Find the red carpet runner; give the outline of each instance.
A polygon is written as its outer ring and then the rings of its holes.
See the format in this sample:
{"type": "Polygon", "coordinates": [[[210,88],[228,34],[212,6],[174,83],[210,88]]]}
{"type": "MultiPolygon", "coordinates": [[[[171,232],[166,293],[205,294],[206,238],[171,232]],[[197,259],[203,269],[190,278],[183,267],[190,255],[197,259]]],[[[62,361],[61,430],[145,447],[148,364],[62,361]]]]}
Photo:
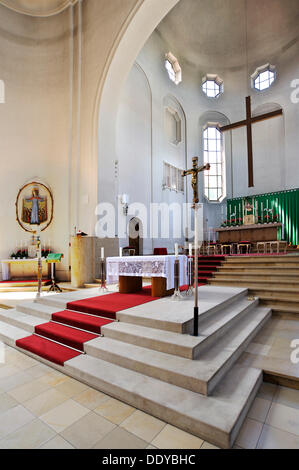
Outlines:
{"type": "Polygon", "coordinates": [[[150,288],[145,288],[141,291],[133,294],[124,294],[116,293],[90,298],[68,303],[67,306],[68,310],[52,314],[52,321],[35,327],[35,334],[15,341],[17,346],[33,353],[49,361],[63,366],[65,362],[81,354],[84,350],[84,343],[97,337],[101,332],[101,327],[115,320],[117,312],[159,299],[155,297],[151,297],[151,292],[150,288]]]}

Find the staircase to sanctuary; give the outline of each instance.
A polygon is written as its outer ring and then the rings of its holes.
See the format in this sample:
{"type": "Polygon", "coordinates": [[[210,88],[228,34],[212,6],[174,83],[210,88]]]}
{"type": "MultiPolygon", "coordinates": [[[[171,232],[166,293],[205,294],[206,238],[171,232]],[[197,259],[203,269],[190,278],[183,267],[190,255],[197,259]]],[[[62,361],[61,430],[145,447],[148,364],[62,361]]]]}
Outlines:
{"type": "Polygon", "coordinates": [[[271,307],[273,313],[284,315],[289,314],[299,315],[299,255],[281,255],[268,256],[240,256],[226,257],[225,260],[209,280],[209,284],[216,286],[236,286],[248,288],[251,294],[258,297],[263,305],[271,307]]]}
{"type": "Polygon", "coordinates": [[[260,305],[258,299],[249,299],[247,288],[208,286],[199,287],[200,310],[198,338],[190,335],[193,329],[193,298],[188,297],[176,302],[169,298],[153,299],[147,289],[139,294],[127,294],[109,293],[100,295],[98,290],[90,289],[42,297],[34,302],[24,302],[12,310],[0,310],[0,340],[13,347],[99,390],[223,448],[231,448],[262,381],[262,370],[239,364],[238,359],[271,316],[271,308],[260,305]]]}

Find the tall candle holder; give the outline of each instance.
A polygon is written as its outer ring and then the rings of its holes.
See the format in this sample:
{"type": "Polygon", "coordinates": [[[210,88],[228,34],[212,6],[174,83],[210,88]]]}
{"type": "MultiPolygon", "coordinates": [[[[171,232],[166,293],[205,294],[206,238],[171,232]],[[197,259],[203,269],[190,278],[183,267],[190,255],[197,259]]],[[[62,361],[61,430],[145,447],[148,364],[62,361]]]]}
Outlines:
{"type": "Polygon", "coordinates": [[[100,261],[100,291],[104,291],[107,292],[108,290],[106,284],[106,260],[105,258],[101,258],[100,261]]]}
{"type": "Polygon", "coordinates": [[[187,264],[188,276],[188,288],[186,292],[186,296],[192,296],[194,293],[193,283],[192,270],[192,256],[190,256],[189,255],[187,264]]]}
{"type": "Polygon", "coordinates": [[[172,300],[182,300],[183,298],[180,291],[180,264],[179,259],[180,258],[176,257],[174,267],[174,282],[175,286],[174,289],[174,293],[172,297],[172,300]]]}

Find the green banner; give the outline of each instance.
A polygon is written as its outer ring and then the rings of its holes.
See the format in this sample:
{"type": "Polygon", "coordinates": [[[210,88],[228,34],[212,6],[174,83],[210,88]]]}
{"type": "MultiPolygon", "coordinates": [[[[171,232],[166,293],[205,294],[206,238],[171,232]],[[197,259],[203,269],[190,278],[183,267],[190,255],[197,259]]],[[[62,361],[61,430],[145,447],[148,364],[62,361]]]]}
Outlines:
{"type": "Polygon", "coordinates": [[[299,189],[295,189],[284,191],[264,194],[247,197],[236,198],[227,200],[227,218],[226,225],[242,225],[244,215],[255,215],[257,223],[265,223],[282,222],[284,230],[284,239],[293,245],[299,245],[299,189]]]}

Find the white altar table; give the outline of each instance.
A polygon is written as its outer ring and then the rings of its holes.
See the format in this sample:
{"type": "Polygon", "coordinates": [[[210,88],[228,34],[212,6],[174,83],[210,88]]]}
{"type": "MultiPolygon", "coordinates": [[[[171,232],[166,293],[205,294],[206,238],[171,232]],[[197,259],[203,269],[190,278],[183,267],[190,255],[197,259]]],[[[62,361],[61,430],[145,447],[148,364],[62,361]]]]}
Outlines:
{"type": "MultiPolygon", "coordinates": [[[[164,256],[139,256],[117,257],[109,257],[106,261],[106,268],[107,284],[119,283],[119,276],[131,277],[164,278],[166,279],[166,289],[170,290],[174,288],[174,266],[176,257],[173,255],[168,255],[164,256]]],[[[179,255],[178,257],[180,264],[180,286],[188,284],[187,271],[187,256],[183,255],[179,255]]]]}

